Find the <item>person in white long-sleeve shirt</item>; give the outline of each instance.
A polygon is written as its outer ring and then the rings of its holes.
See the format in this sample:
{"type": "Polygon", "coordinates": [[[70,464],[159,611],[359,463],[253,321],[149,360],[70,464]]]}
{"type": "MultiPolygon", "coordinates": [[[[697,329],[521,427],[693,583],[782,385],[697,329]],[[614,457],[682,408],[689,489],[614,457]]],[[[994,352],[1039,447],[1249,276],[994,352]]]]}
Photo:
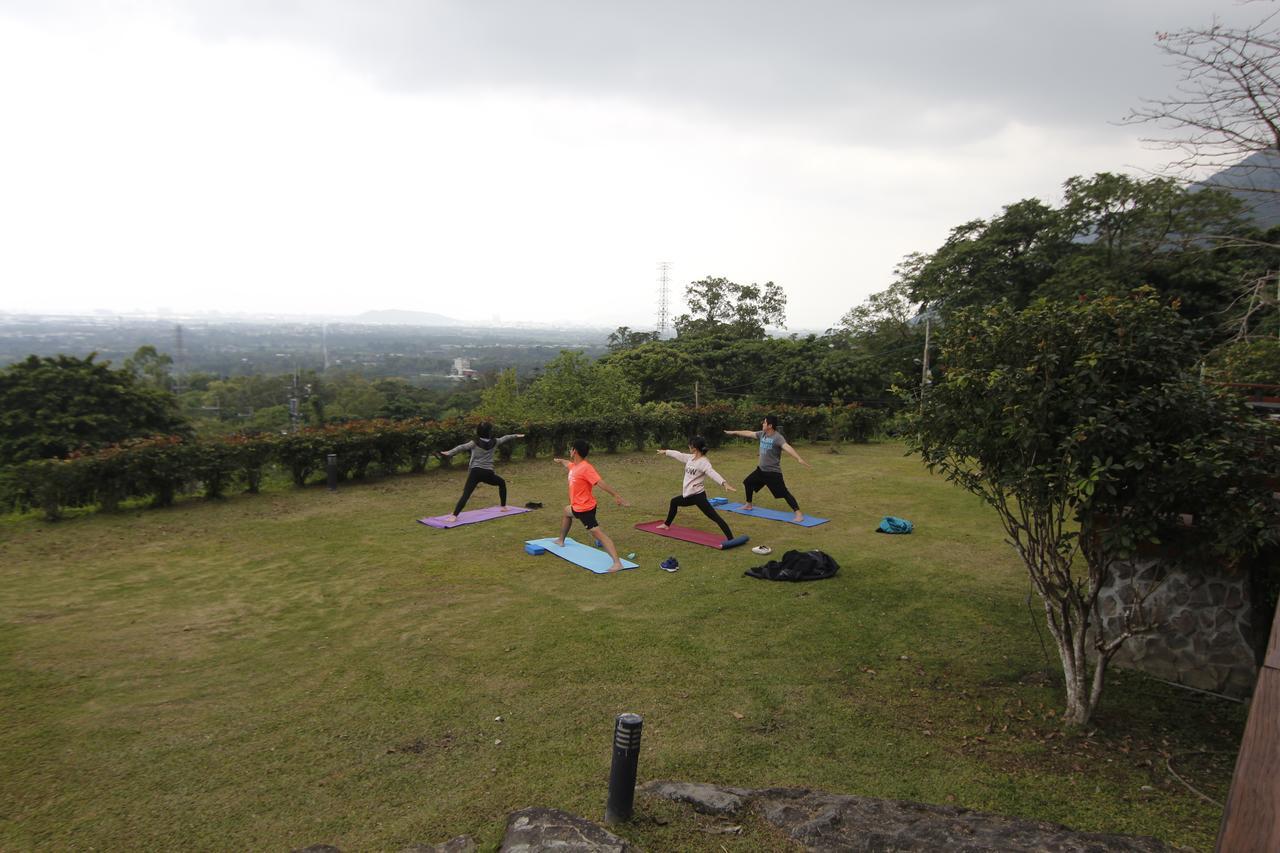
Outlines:
{"type": "Polygon", "coordinates": [[[709,477],[730,492],[736,491],[712,466],[706,457],[707,445],[704,437],[696,436],[689,440],[689,454],[662,448],[658,453],[685,463],[685,471],[681,495],[671,498],[666,519],[659,527],[665,529],[672,524],[680,507],[696,506],[710,519],[718,525],[727,540],[735,538],[731,528],[710,504],[705,491],[705,479],[709,477]]]}

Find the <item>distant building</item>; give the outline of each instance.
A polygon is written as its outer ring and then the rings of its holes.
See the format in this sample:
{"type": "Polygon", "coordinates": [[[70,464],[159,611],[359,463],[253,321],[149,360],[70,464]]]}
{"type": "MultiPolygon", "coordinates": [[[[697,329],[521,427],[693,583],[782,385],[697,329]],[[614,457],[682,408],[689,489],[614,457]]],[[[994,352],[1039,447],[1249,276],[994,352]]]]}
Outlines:
{"type": "Polygon", "coordinates": [[[471,359],[459,357],[454,359],[452,368],[450,373],[450,377],[458,380],[473,378],[477,376],[477,372],[471,368],[471,359]]]}

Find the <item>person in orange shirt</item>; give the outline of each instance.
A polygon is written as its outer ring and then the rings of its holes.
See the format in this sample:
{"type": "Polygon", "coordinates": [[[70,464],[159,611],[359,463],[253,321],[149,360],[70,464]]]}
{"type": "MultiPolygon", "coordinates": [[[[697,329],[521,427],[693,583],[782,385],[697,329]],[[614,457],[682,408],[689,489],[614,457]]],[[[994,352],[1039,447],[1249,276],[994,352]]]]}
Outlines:
{"type": "Polygon", "coordinates": [[[572,443],[568,459],[554,458],[567,469],[570,503],[564,510],[561,533],[555,544],[562,546],[575,518],[582,522],[584,526],[602,545],[614,562],[608,571],[613,572],[622,570],[623,566],[613,542],[600,526],[596,518],[597,503],[592,490],[597,485],[614,497],[618,506],[630,506],[612,487],[601,479],[597,471],[586,459],[590,452],[590,444],[579,438],[572,443]]]}

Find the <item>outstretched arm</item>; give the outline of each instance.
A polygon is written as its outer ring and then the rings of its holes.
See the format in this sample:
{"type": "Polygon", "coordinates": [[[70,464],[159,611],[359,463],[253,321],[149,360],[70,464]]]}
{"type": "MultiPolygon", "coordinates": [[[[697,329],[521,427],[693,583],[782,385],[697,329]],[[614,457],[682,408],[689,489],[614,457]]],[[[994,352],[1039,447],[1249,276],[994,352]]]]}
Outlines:
{"type": "Polygon", "coordinates": [[[501,437],[495,441],[495,446],[501,445],[509,441],[525,437],[524,434],[510,434],[501,437]]]}
{"type": "Polygon", "coordinates": [[[554,457],[552,461],[559,463],[567,469],[571,467],[573,463],[569,460],[556,457],[554,457]]]}
{"type": "Polygon", "coordinates": [[[438,452],[441,456],[450,457],[455,454],[464,450],[468,450],[474,447],[474,442],[470,441],[467,442],[447,451],[438,452]]]}
{"type": "Polygon", "coordinates": [[[735,430],[723,430],[726,435],[748,438],[755,438],[756,436],[755,431],[735,430]]]}
{"type": "Polygon", "coordinates": [[[629,506],[629,503],[622,498],[619,493],[610,486],[605,481],[599,480],[596,485],[614,497],[618,506],[629,506]]]}
{"type": "Polygon", "coordinates": [[[727,492],[732,492],[736,491],[732,485],[713,468],[707,468],[707,475],[715,482],[724,488],[727,492]]]}
{"type": "Polygon", "coordinates": [[[784,443],[782,449],[797,460],[798,463],[807,468],[812,468],[807,462],[806,463],[789,443],[784,443]]]}

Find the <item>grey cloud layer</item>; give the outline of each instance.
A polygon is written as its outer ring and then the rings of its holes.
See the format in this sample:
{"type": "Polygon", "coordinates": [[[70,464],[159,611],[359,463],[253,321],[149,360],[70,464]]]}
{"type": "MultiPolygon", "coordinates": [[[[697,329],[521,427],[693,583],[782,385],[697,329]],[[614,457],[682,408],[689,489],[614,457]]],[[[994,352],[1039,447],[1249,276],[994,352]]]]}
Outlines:
{"type": "MultiPolygon", "coordinates": [[[[192,24],[209,37],[258,37],[310,41],[326,47],[391,88],[413,90],[495,89],[590,97],[620,97],[721,117],[731,121],[799,122],[847,142],[920,131],[923,112],[942,106],[982,117],[1016,115],[1024,120],[1063,125],[1119,119],[1140,96],[1164,94],[1173,79],[1152,44],[1156,30],[1209,23],[1210,11],[1197,1],[1044,3],[1024,0],[998,2],[808,3],[682,2],[414,2],[221,2],[198,0],[187,5],[192,24]]],[[[1256,13],[1229,6],[1225,12],[1252,19],[1256,13]]]]}
{"type": "MultiPolygon", "coordinates": [[[[1195,0],[1086,0],[1069,4],[1033,0],[862,2],[674,2],[667,0],[531,2],[516,0],[182,0],[129,6],[133,14],[172,15],[206,39],[267,39],[321,47],[389,89],[408,91],[510,91],[551,96],[625,99],[741,125],[792,125],[841,142],[917,141],[938,131],[931,113],[946,110],[948,141],[959,142],[1011,117],[1053,126],[1094,125],[1119,119],[1140,97],[1164,95],[1175,79],[1153,46],[1155,31],[1208,23],[1214,10],[1195,0]]],[[[0,9],[54,21],[62,14],[103,14],[101,5],[83,2],[0,0],[0,9]]],[[[1268,10],[1228,3],[1216,11],[1229,19],[1255,20],[1268,10]]]]}

